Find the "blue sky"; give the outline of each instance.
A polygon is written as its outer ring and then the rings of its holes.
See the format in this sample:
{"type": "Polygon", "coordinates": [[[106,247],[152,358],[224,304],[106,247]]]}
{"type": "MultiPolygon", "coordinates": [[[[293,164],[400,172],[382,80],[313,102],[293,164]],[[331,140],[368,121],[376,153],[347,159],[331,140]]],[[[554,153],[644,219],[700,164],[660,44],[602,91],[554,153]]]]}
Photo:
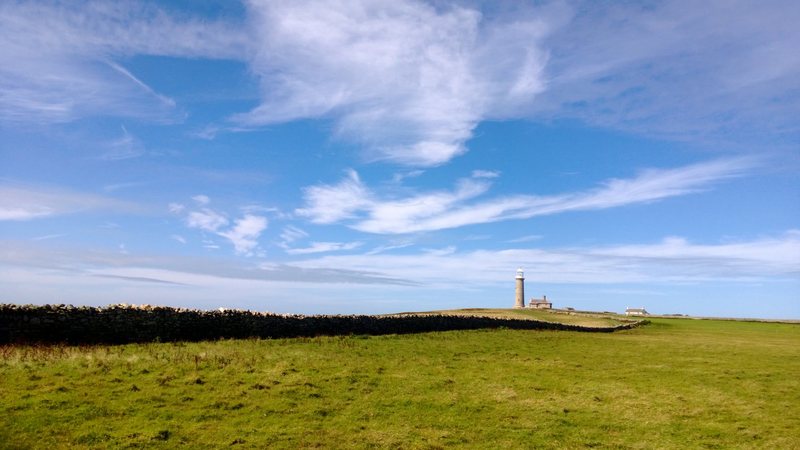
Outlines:
{"type": "Polygon", "coordinates": [[[745,317],[800,318],[800,37],[798,2],[595,2],[247,1],[207,1],[172,2],[2,2],[0,17],[0,302],[85,304],[142,303],[201,308],[226,307],[296,313],[377,313],[464,307],[511,307],[516,267],[525,268],[528,296],[547,295],[557,307],[615,311],[642,305],[652,312],[745,317]]]}

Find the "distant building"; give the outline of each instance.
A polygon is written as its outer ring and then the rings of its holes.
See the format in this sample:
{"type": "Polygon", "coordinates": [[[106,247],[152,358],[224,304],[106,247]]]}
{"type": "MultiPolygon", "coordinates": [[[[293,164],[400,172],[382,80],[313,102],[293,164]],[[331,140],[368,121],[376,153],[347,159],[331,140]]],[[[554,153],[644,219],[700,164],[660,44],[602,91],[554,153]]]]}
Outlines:
{"type": "Polygon", "coordinates": [[[539,309],[552,309],[552,303],[548,301],[546,295],[541,299],[531,298],[528,305],[528,308],[539,309]]]}
{"type": "Polygon", "coordinates": [[[644,307],[640,308],[633,308],[627,307],[625,313],[626,316],[645,316],[650,314],[645,310],[645,308],[644,307]]]}

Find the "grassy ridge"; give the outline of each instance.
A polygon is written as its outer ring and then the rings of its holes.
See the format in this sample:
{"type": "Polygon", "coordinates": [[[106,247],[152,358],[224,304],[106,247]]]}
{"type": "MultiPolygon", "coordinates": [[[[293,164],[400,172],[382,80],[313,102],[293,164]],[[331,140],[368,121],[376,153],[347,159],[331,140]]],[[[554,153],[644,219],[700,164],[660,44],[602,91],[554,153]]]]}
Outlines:
{"type": "Polygon", "coordinates": [[[416,448],[470,447],[549,448],[617,447],[622,448],[800,448],[800,325],[656,318],[646,327],[610,334],[499,329],[365,337],[356,336],[87,347],[0,347],[0,445],[9,448],[82,448],[133,447],[171,448],[183,444],[194,448],[325,447],[348,448],[393,447],[416,448]]]}
{"type": "Polygon", "coordinates": [[[490,317],[501,319],[526,319],[538,321],[551,322],[588,327],[614,327],[622,324],[625,319],[615,314],[597,313],[577,313],[563,310],[541,309],[525,309],[464,309],[437,311],[433,311],[419,314],[471,316],[490,317]]]}

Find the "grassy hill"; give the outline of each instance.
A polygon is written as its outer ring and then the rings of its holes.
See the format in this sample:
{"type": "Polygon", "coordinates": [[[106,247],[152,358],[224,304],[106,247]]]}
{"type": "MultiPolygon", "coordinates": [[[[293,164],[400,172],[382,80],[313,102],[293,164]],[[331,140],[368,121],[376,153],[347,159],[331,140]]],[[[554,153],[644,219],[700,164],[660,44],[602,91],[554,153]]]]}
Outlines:
{"type": "Polygon", "coordinates": [[[447,310],[413,313],[420,315],[429,314],[434,315],[438,314],[468,316],[482,316],[506,319],[526,319],[549,322],[554,322],[587,327],[612,327],[622,324],[626,319],[618,315],[610,313],[600,313],[578,312],[562,310],[544,309],[485,309],[472,308],[468,309],[447,310]]]}
{"type": "MultiPolygon", "coordinates": [[[[497,448],[575,448],[598,447],[643,448],[800,448],[800,326],[791,324],[679,319],[655,319],[645,327],[608,334],[497,329],[367,337],[359,336],[81,347],[0,346],[0,446],[4,448],[172,448],[182,445],[194,448],[287,448],[310,447],[353,448],[393,447],[414,448],[472,447],[497,448]]],[[[582,320],[577,316],[545,313],[549,319],[582,320]]],[[[542,314],[537,310],[507,314],[542,314]]]]}

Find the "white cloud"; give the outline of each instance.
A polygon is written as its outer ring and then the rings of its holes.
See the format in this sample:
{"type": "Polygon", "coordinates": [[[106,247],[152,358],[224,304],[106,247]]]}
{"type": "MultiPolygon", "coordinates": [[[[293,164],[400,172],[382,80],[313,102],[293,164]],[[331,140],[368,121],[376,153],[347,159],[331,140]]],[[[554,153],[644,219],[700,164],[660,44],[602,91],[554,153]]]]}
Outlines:
{"type": "Polygon", "coordinates": [[[512,243],[518,243],[529,242],[539,240],[543,238],[543,236],[541,235],[528,235],[513,239],[512,239],[505,242],[512,243]]]}
{"type": "Polygon", "coordinates": [[[203,240],[203,247],[207,249],[216,250],[220,248],[214,241],[206,239],[207,240],[203,240]]]}
{"type": "Polygon", "coordinates": [[[202,195],[197,195],[192,197],[192,201],[193,200],[199,205],[203,206],[207,205],[210,201],[210,199],[208,196],[204,195],[200,194],[202,195]]]}
{"type": "Polygon", "coordinates": [[[679,265],[689,261],[704,263],[708,261],[725,261],[722,270],[736,268],[737,272],[745,275],[752,268],[754,274],[767,272],[788,273],[800,271],[800,230],[790,230],[779,238],[763,238],[752,241],[729,242],[718,245],[703,245],[693,244],[680,237],[667,237],[660,244],[650,245],[630,245],[597,249],[590,253],[603,257],[630,258],[649,260],[672,261],[679,265]],[[762,265],[758,269],[751,267],[757,264],[762,265]]]}
{"type": "Polygon", "coordinates": [[[39,123],[64,122],[91,115],[115,115],[163,120],[174,114],[174,101],[154,91],[114,59],[138,55],[229,58],[243,57],[246,39],[241,26],[209,20],[171,17],[161,9],[143,4],[99,1],[87,4],[12,2],[0,2],[0,58],[0,118],[6,121],[39,123]]]}
{"type": "Polygon", "coordinates": [[[115,191],[137,187],[146,185],[149,182],[123,182],[119,183],[114,183],[105,185],[102,189],[106,192],[110,193],[115,191]]]}
{"type": "MultiPolygon", "coordinates": [[[[252,256],[258,246],[258,240],[263,232],[268,226],[269,221],[266,217],[248,213],[239,218],[234,220],[233,225],[226,215],[206,206],[212,201],[205,195],[198,195],[191,198],[201,207],[186,214],[185,219],[186,226],[215,234],[228,240],[234,247],[235,253],[247,256],[252,256]]],[[[185,210],[185,206],[172,203],[169,208],[173,213],[182,214],[185,210]]],[[[219,249],[218,245],[210,240],[204,239],[204,248],[219,249]]],[[[173,239],[185,244],[185,239],[180,236],[173,235],[173,239]]]]}
{"type": "Polygon", "coordinates": [[[257,246],[260,235],[268,227],[268,221],[266,217],[258,216],[248,214],[236,220],[234,226],[226,231],[218,232],[219,235],[226,238],[233,243],[236,253],[241,254],[250,255],[257,246]]]}
{"type": "Polygon", "coordinates": [[[626,290],[644,298],[650,290],[666,293],[672,299],[661,303],[663,310],[687,312],[691,302],[716,310],[718,315],[731,315],[728,295],[746,287],[745,301],[751,305],[761,292],[764,296],[751,311],[774,317],[798,317],[796,296],[800,271],[800,229],[778,235],[718,243],[693,243],[681,238],[668,238],[656,243],[618,246],[462,251],[447,254],[424,252],[372,255],[353,254],[323,255],[285,264],[238,259],[173,255],[121,254],[114,248],[89,252],[28,241],[0,241],[0,280],[10,296],[22,302],[37,302],[54,296],[78,304],[107,304],[110,287],[119,301],[203,307],[210,301],[212,307],[220,307],[220,293],[227,293],[234,303],[251,298],[248,308],[264,308],[265,300],[287,312],[298,312],[309,302],[296,303],[298,292],[326,306],[325,312],[312,308],[313,312],[337,313],[363,311],[364,305],[384,304],[372,313],[453,308],[466,306],[508,305],[516,267],[524,266],[529,290],[537,295],[557,289],[563,293],[553,300],[575,306],[581,296],[589,298],[587,308],[606,308],[626,290]],[[180,289],[152,290],[157,286],[180,285],[180,289]],[[688,294],[692,297],[684,302],[674,296],[688,294]],[[672,249],[669,255],[661,255],[664,248],[672,249]],[[547,291],[540,290],[542,285],[550,286],[547,291]]]}
{"type": "Polygon", "coordinates": [[[431,215],[440,214],[456,204],[484,193],[489,187],[488,183],[467,179],[460,180],[454,192],[442,191],[423,194],[397,201],[379,201],[360,180],[356,172],[351,170],[343,181],[335,185],[321,185],[304,188],[306,207],[296,210],[298,215],[310,218],[312,222],[326,224],[356,217],[358,212],[369,211],[372,218],[355,227],[363,231],[370,231],[376,222],[392,222],[399,228],[412,226],[412,222],[431,215]]]}
{"type": "Polygon", "coordinates": [[[119,64],[109,61],[107,63],[110,67],[126,77],[144,91],[159,100],[164,105],[168,107],[173,107],[177,105],[174,100],[156,92],[150,87],[137,78],[129,71],[119,64]]]}
{"type": "Polygon", "coordinates": [[[376,247],[366,253],[368,255],[373,255],[387,252],[393,250],[410,247],[415,243],[406,241],[399,242],[387,245],[381,246],[376,247]]]}
{"type": "Polygon", "coordinates": [[[456,253],[457,249],[454,245],[438,249],[424,249],[424,254],[431,256],[446,256],[451,255],[456,253]]]}
{"type": "Polygon", "coordinates": [[[666,170],[649,169],[630,179],[613,179],[592,190],[549,196],[520,195],[499,197],[479,202],[472,200],[488,191],[490,184],[486,180],[462,179],[453,191],[439,191],[414,195],[403,199],[382,200],[361,183],[355,173],[337,185],[314,186],[306,189],[306,207],[298,210],[298,214],[309,218],[315,223],[331,223],[347,221],[351,227],[360,231],[381,234],[400,234],[454,228],[469,225],[555,214],[569,211],[596,210],[650,202],[697,192],[710,188],[714,183],[743,174],[754,166],[754,160],[738,158],[717,160],[666,170]]]}
{"type": "Polygon", "coordinates": [[[206,231],[216,233],[223,227],[227,226],[229,222],[228,219],[219,213],[209,208],[203,208],[198,211],[191,211],[188,215],[186,219],[187,226],[191,228],[197,228],[206,231]]]}
{"type": "Polygon", "coordinates": [[[710,244],[692,244],[680,238],[668,238],[657,244],[592,247],[573,247],[550,249],[530,249],[484,250],[460,252],[451,247],[434,251],[430,250],[411,254],[393,254],[331,255],[292,263],[300,267],[320,269],[335,268],[356,271],[372,271],[387,277],[405,279],[431,286],[475,286],[510,282],[515,268],[521,266],[526,269],[526,280],[535,283],[665,283],[711,281],[741,281],[795,279],[800,271],[800,230],[791,230],[778,237],[765,237],[746,241],[710,244]]]}
{"type": "Polygon", "coordinates": [[[168,204],[168,208],[169,212],[175,214],[179,214],[183,212],[186,208],[185,205],[173,202],[168,204]]]}
{"type": "Polygon", "coordinates": [[[55,214],[54,210],[48,206],[37,205],[21,206],[11,206],[5,205],[0,207],[0,220],[27,220],[49,216],[55,214]]]}
{"type": "Polygon", "coordinates": [[[547,88],[529,108],[535,117],[569,117],[581,119],[591,124],[667,137],[726,140],[728,144],[747,137],[800,132],[798,94],[800,90],[800,30],[796,25],[800,19],[800,5],[792,1],[743,2],[707,1],[699,9],[690,2],[678,0],[647,4],[620,2],[609,4],[581,2],[575,4],[575,13],[571,20],[548,36],[544,44],[551,55],[546,70],[547,88]]]}
{"type": "Polygon", "coordinates": [[[66,236],[66,234],[51,234],[47,235],[44,235],[32,238],[31,240],[36,241],[41,241],[55,239],[60,238],[66,236]]]}
{"type": "Polygon", "coordinates": [[[404,179],[411,178],[415,178],[420,176],[426,172],[423,170],[412,170],[408,171],[399,173],[395,173],[392,178],[392,182],[397,184],[402,183],[404,179]]]}
{"type": "MultiPolygon", "coordinates": [[[[715,243],[693,243],[684,238],[668,237],[657,243],[538,249],[534,248],[495,250],[459,251],[453,247],[396,254],[344,254],[319,256],[283,264],[241,264],[224,261],[189,258],[121,254],[117,251],[101,252],[77,252],[25,242],[0,242],[0,263],[80,272],[84,268],[146,268],[237,279],[256,279],[330,283],[343,282],[362,284],[380,283],[450,287],[491,286],[506,285],[512,280],[515,268],[523,266],[528,283],[578,283],[593,284],[666,283],[714,281],[742,282],[796,280],[800,270],[800,230],[789,230],[779,235],[715,243]]],[[[176,282],[185,282],[179,279],[164,278],[176,282]]]]}
{"type": "Polygon", "coordinates": [[[790,0],[759,3],[712,1],[697,9],[681,0],[660,2],[656,5],[621,3],[610,5],[582,2],[477,9],[464,5],[436,5],[414,0],[365,0],[337,3],[320,1],[251,2],[248,12],[256,34],[250,68],[261,78],[263,103],[251,111],[233,118],[241,125],[256,126],[305,118],[332,118],[340,135],[365,145],[371,158],[421,166],[439,165],[464,152],[477,124],[488,119],[530,118],[550,120],[563,117],[578,118],[591,124],[665,137],[736,144],[741,137],[798,134],[800,78],[799,33],[800,7],[790,0]]]}
{"type": "Polygon", "coordinates": [[[432,219],[450,214],[451,210],[464,202],[487,192],[490,186],[488,183],[463,178],[452,192],[442,191],[417,195],[406,199],[371,203],[369,210],[369,217],[357,223],[354,227],[361,231],[376,233],[400,233],[420,231],[438,228],[430,228],[432,219]]]}
{"type": "Polygon", "coordinates": [[[292,255],[298,255],[328,252],[350,250],[360,247],[363,243],[359,242],[339,243],[341,242],[311,242],[311,246],[304,248],[294,248],[286,249],[286,253],[292,255]]]}
{"type": "MultiPolygon", "coordinates": [[[[256,280],[282,282],[290,282],[294,289],[310,283],[336,284],[341,283],[369,285],[374,284],[416,285],[408,280],[390,279],[370,271],[356,272],[331,268],[317,270],[302,268],[287,264],[280,264],[242,259],[237,260],[190,256],[186,257],[171,255],[149,255],[143,252],[133,255],[119,253],[116,249],[104,251],[100,250],[89,252],[61,247],[46,246],[28,241],[18,241],[0,240],[0,267],[43,269],[48,273],[61,272],[72,276],[84,274],[88,271],[128,276],[155,278],[180,284],[203,284],[198,282],[205,277],[210,284],[209,277],[218,280],[256,280]]],[[[220,247],[207,238],[203,243],[205,248],[216,249],[220,247]]],[[[0,270],[0,274],[7,275],[8,271],[0,270]]]]}
{"type": "MultiPolygon", "coordinates": [[[[478,123],[488,119],[576,117],[592,124],[669,136],[716,136],[798,132],[800,59],[798,55],[800,8],[792,1],[748,2],[708,1],[699,9],[679,0],[644,6],[632,2],[601,6],[591,2],[555,3],[498,8],[407,0],[357,0],[345,2],[275,0],[267,2],[251,1],[246,5],[246,23],[175,14],[146,3],[100,1],[88,4],[12,2],[0,3],[0,102],[0,117],[6,121],[59,122],[94,115],[121,115],[161,120],[181,118],[174,101],[150,87],[120,62],[127,57],[141,55],[230,59],[248,62],[250,71],[261,80],[262,104],[232,118],[240,128],[322,116],[333,120],[339,135],[365,145],[370,158],[424,166],[441,164],[463,152],[478,123]]],[[[205,131],[212,133],[222,125],[211,125],[205,131]]]]}
{"type": "Polygon", "coordinates": [[[550,29],[547,18],[562,16],[560,8],[539,9],[504,20],[486,18],[477,10],[453,4],[435,6],[415,0],[365,0],[333,3],[322,0],[251,2],[249,6],[250,21],[256,31],[251,69],[262,81],[263,103],[251,111],[234,117],[235,121],[248,127],[305,118],[333,117],[340,135],[366,145],[371,159],[383,159],[411,165],[431,166],[443,163],[465,151],[464,145],[479,122],[487,118],[506,116],[544,89],[542,73],[547,56],[540,43],[550,29]]]}
{"type": "Polygon", "coordinates": [[[0,186],[0,221],[11,220],[19,221],[36,219],[91,210],[134,211],[138,208],[131,204],[110,198],[93,194],[52,187],[29,186],[8,184],[0,186]]]}
{"type": "Polygon", "coordinates": [[[307,206],[296,211],[297,215],[308,217],[315,223],[333,223],[353,216],[356,211],[363,209],[371,204],[370,193],[362,183],[355,171],[349,170],[346,178],[336,185],[320,185],[304,188],[304,195],[307,206]]]}
{"type": "MultiPolygon", "coordinates": [[[[250,72],[261,79],[262,101],[255,109],[232,117],[238,128],[320,117],[332,119],[339,135],[364,145],[371,158],[424,166],[441,164],[463,152],[478,123],[494,119],[575,117],[592,124],[666,136],[714,137],[798,133],[800,62],[798,54],[800,9],[794,1],[745,2],[709,1],[700,9],[680,0],[644,5],[634,3],[598,4],[590,2],[555,3],[497,8],[406,0],[358,0],[343,2],[279,0],[247,3],[245,23],[174,14],[145,3],[101,1],[78,5],[46,2],[0,2],[0,117],[7,122],[63,122],[94,115],[117,115],[163,120],[182,118],[173,100],[154,90],[121,63],[126,57],[142,55],[230,59],[248,62],[250,72]]],[[[210,136],[223,125],[210,124],[201,134],[210,136]]]]}
{"type": "Polygon", "coordinates": [[[287,225],[289,226],[284,227],[280,235],[280,237],[284,246],[289,244],[295,241],[303,238],[308,237],[308,233],[307,233],[301,229],[291,225],[287,225]]]}
{"type": "Polygon", "coordinates": [[[521,213],[523,217],[573,210],[602,209],[636,203],[649,202],[671,197],[684,195],[708,189],[712,184],[727,179],[741,176],[755,165],[755,159],[737,158],[735,159],[723,159],[695,164],[674,169],[662,170],[651,169],[641,172],[637,177],[630,179],[613,179],[608,181],[601,187],[592,191],[566,197],[555,197],[555,202],[546,201],[534,206],[527,211],[521,213]]]}
{"type": "Polygon", "coordinates": [[[101,157],[101,159],[109,161],[115,161],[129,159],[138,157],[144,154],[145,150],[143,145],[139,140],[129,133],[123,125],[121,137],[108,144],[108,149],[101,157]]]}
{"type": "Polygon", "coordinates": [[[500,176],[500,172],[498,171],[482,170],[473,170],[471,176],[474,178],[496,178],[500,176]]]}

